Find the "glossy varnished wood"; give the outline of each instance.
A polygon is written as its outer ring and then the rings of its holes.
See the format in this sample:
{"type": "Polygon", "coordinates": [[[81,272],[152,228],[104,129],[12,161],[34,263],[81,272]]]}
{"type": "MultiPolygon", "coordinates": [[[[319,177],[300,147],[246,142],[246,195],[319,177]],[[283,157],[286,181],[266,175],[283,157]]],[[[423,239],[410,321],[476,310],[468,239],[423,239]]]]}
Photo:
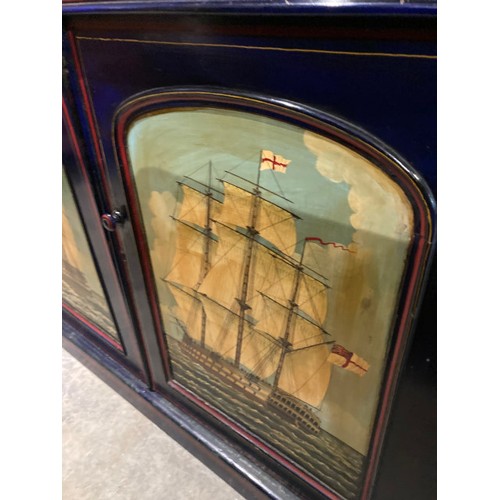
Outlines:
{"type": "MultiPolygon", "coordinates": [[[[436,179],[435,74],[436,6],[426,2],[402,5],[397,2],[344,2],[335,7],[319,2],[180,2],[65,2],[65,54],[68,70],[67,91],[74,103],[72,114],[81,129],[80,140],[97,208],[101,213],[122,207],[130,215],[130,186],[124,189],[123,162],[117,155],[114,132],[117,110],[127,99],[155,88],[176,88],[196,84],[206,88],[216,85],[249,94],[262,94],[287,99],[351,121],[395,149],[407,164],[417,170],[433,213],[436,179]],[[284,74],[271,79],[259,67],[272,68],[279,62],[284,74]],[[169,53],[176,65],[176,73],[161,63],[169,53]],[[297,72],[300,67],[312,68],[311,74],[297,72]],[[211,71],[205,60],[217,66],[217,72],[211,71]],[[316,82],[318,69],[324,78],[316,82]]],[[[149,417],[250,498],[265,496],[276,498],[319,498],[323,495],[247,441],[241,440],[231,429],[198,409],[169,384],[167,355],[155,307],[147,258],[139,249],[138,231],[128,222],[104,242],[98,239],[94,216],[86,218],[106,283],[112,282],[114,306],[128,355],[122,360],[108,353],[106,346],[94,339],[85,326],[66,316],[64,343],[97,373],[149,417]],[[111,263],[116,268],[119,286],[106,268],[111,263]],[[137,380],[131,366],[143,374],[137,380]]],[[[399,390],[394,384],[386,398],[392,410],[377,470],[374,464],[362,496],[368,499],[374,478],[373,498],[432,498],[435,493],[435,266],[431,271],[413,338],[405,338],[404,354],[393,369],[400,375],[399,390]]],[[[433,234],[423,236],[430,251],[433,234]]],[[[82,193],[78,197],[89,200],[91,195],[82,193]]],[[[425,285],[421,275],[416,287],[425,285]]],[[[408,309],[415,315],[416,302],[408,309]]]]}

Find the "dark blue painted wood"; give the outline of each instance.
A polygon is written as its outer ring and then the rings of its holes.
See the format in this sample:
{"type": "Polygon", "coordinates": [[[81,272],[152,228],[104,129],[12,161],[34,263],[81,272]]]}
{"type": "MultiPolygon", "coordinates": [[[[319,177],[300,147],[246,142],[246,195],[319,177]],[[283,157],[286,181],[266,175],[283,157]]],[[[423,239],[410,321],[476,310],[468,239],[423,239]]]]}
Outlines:
{"type": "MultiPolygon", "coordinates": [[[[219,87],[246,94],[258,94],[299,103],[351,122],[389,145],[413,167],[436,194],[436,59],[423,56],[435,56],[435,3],[400,4],[396,2],[292,2],[274,2],[121,2],[65,4],[65,26],[76,38],[104,156],[105,176],[98,167],[98,156],[92,149],[91,124],[86,121],[84,99],[77,87],[78,80],[73,73],[70,77],[92,162],[92,171],[98,184],[110,180],[112,200],[100,189],[103,208],[109,210],[127,203],[112,141],[113,118],[120,104],[135,94],[165,87],[219,87]],[[109,16],[104,14],[112,12],[142,12],[141,16],[109,16]],[[303,51],[268,50],[263,48],[298,49],[303,51]],[[152,16],[143,13],[152,11],[165,13],[152,16]],[[84,13],[100,13],[104,15],[87,17],[84,13]]],[[[412,346],[405,365],[388,432],[374,497],[381,500],[389,498],[433,498],[435,490],[435,278],[433,270],[412,346]]],[[[134,250],[134,236],[126,226],[120,233],[127,251],[132,281],[140,288],[143,281],[134,250]]],[[[139,301],[137,308],[147,322],[148,304],[139,301]]],[[[151,341],[148,349],[154,349],[155,343],[151,341]]]]}
{"type": "Polygon", "coordinates": [[[145,13],[160,13],[164,12],[187,13],[205,13],[252,14],[261,15],[264,11],[266,15],[273,14],[329,14],[333,13],[338,14],[389,15],[435,15],[436,9],[436,2],[423,0],[417,1],[408,1],[403,3],[399,0],[317,0],[313,1],[301,0],[212,0],[208,1],[188,0],[166,1],[162,0],[122,1],[84,1],[63,0],[63,12],[69,14],[87,14],[136,12],[145,13]]]}
{"type": "Polygon", "coordinates": [[[312,53],[201,46],[205,43],[260,47],[296,48],[310,50],[420,55],[435,55],[435,44],[431,41],[384,40],[330,39],[328,34],[313,40],[290,36],[287,40],[280,37],[226,36],[212,33],[210,25],[200,25],[194,17],[183,35],[158,32],[146,33],[122,30],[85,34],[132,40],[137,39],[202,44],[198,46],[177,46],[143,43],[81,39],[79,43],[88,80],[91,84],[92,99],[110,172],[115,172],[114,155],[108,132],[117,106],[132,95],[158,87],[211,86],[281,98],[311,106],[354,123],[390,145],[424,176],[434,192],[436,187],[436,120],[429,117],[429,110],[436,109],[436,60],[405,57],[363,56],[319,53],[312,53]]]}

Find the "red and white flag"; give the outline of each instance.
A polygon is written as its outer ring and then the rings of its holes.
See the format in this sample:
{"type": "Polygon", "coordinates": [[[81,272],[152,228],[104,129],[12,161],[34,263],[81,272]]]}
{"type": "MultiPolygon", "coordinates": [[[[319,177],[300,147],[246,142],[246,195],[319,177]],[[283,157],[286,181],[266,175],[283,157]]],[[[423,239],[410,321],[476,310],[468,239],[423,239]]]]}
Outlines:
{"type": "Polygon", "coordinates": [[[339,366],[360,376],[364,376],[369,368],[369,364],[363,359],[354,353],[349,351],[339,344],[335,344],[332,348],[328,358],[329,362],[338,366],[339,366]]]}
{"type": "Polygon", "coordinates": [[[265,170],[270,169],[282,173],[286,173],[286,169],[291,160],[286,159],[279,155],[275,155],[272,151],[266,150],[262,150],[260,165],[260,170],[265,170]]]}

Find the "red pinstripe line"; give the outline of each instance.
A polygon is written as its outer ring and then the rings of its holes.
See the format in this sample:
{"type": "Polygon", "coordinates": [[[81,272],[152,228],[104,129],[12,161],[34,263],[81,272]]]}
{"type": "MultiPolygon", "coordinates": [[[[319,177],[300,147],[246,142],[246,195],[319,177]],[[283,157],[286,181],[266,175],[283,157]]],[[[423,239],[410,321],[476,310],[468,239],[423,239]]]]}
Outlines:
{"type": "Polygon", "coordinates": [[[81,314],[74,309],[70,306],[64,303],[61,306],[80,321],[85,324],[97,334],[104,339],[110,343],[120,351],[124,354],[124,350],[123,346],[108,334],[105,332],[99,329],[99,327],[91,322],[81,314]]]}
{"type": "MultiPolygon", "coordinates": [[[[102,177],[105,181],[107,179],[104,158],[101,150],[99,138],[95,122],[93,110],[90,98],[88,94],[80,55],[77,47],[75,38],[72,32],[68,32],[68,38],[73,56],[76,74],[83,100],[83,105],[86,115],[95,149],[98,167],[102,177]]],[[[111,204],[111,195],[106,182],[103,182],[103,187],[108,204],[111,204]]]]}
{"type": "Polygon", "coordinates": [[[246,432],[232,421],[226,418],[216,410],[178,384],[178,382],[171,382],[171,386],[188,398],[204,408],[209,413],[216,417],[218,420],[222,421],[240,435],[263,450],[273,458],[310,484],[319,490],[331,500],[340,500],[340,498],[331,491],[315,481],[311,476],[287,461],[284,457],[267,446],[256,437],[246,432]]]}
{"type": "MultiPolygon", "coordinates": [[[[372,484],[374,475],[378,465],[381,448],[382,436],[386,428],[389,407],[391,402],[390,397],[395,387],[396,369],[400,361],[403,345],[403,335],[408,326],[409,313],[412,306],[414,293],[421,275],[420,267],[425,257],[424,253],[425,237],[422,237],[412,261],[413,267],[408,284],[408,290],[406,299],[399,324],[401,324],[395,336],[395,346],[382,396],[380,410],[373,431],[372,445],[367,457],[368,466],[366,471],[361,498],[367,500],[372,484]]],[[[407,196],[414,202],[413,207],[422,226],[414,234],[429,235],[428,212],[422,201],[422,194],[412,180],[398,170],[395,170],[397,175],[405,189],[407,196]]],[[[148,99],[142,98],[140,102],[129,102],[119,116],[118,123],[123,126],[129,116],[148,105],[169,101],[168,96],[153,95],[148,99]]],[[[358,140],[354,141],[346,132],[336,129],[339,136],[359,150],[363,151],[371,157],[374,153],[385,158],[390,165],[393,161],[365,142],[358,140]]],[[[310,117],[298,113],[302,122],[312,125],[317,129],[331,135],[331,126],[310,117]]],[[[177,93],[171,99],[182,98],[189,100],[214,100],[214,95],[209,94],[205,95],[200,93],[194,96],[177,93]]],[[[261,102],[252,102],[255,109],[269,110],[277,107],[261,102]]],[[[234,96],[218,96],[222,103],[235,102],[234,96]]],[[[295,113],[281,108],[281,116],[298,117],[295,113]]],[[[338,244],[331,242],[333,246],[355,253],[338,244]]]]}

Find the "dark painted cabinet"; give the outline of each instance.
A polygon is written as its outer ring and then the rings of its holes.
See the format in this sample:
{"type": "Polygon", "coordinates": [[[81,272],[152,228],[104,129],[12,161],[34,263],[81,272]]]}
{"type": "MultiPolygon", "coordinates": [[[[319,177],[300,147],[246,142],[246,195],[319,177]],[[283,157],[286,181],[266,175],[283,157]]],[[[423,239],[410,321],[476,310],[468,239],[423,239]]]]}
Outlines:
{"type": "Polygon", "coordinates": [[[333,7],[297,2],[108,2],[63,3],[63,341],[65,347],[169,434],[249,498],[433,498],[435,494],[436,403],[435,294],[436,72],[436,11],[433,3],[341,3],[333,7]]]}

